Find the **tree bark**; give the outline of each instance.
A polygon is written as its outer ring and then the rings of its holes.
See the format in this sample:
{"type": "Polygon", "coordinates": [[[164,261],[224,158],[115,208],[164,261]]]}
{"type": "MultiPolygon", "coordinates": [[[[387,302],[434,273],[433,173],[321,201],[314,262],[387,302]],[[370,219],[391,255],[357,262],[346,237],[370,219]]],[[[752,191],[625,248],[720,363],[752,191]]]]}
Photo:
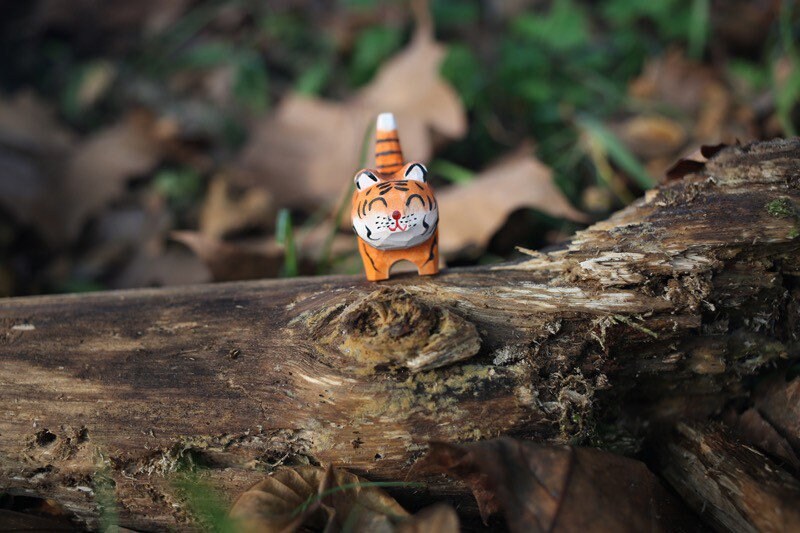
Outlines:
{"type": "MultiPolygon", "coordinates": [[[[413,479],[412,466],[430,440],[468,441],[506,434],[552,444],[587,440],[603,447],[627,449],[648,430],[682,419],[703,419],[746,392],[742,378],[771,363],[800,355],[800,219],[800,141],[791,139],[723,149],[701,171],[663,185],[609,219],[580,232],[563,248],[499,266],[448,270],[435,277],[399,276],[377,285],[355,277],[331,277],[12,299],[0,303],[0,488],[57,499],[90,525],[97,523],[97,472],[114,480],[121,524],[139,529],[172,527],[187,520],[186,509],[170,483],[171,475],[189,461],[204,466],[209,479],[234,497],[277,463],[331,462],[373,479],[413,479]]],[[[461,489],[430,477],[431,492],[440,496],[461,489]]]]}

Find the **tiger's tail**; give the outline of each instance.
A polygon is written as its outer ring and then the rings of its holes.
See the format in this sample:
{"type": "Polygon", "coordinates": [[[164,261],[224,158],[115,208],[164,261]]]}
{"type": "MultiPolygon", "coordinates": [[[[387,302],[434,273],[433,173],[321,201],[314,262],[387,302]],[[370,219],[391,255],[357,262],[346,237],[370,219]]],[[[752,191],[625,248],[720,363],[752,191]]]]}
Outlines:
{"type": "Polygon", "coordinates": [[[375,152],[376,168],[382,173],[391,174],[402,168],[404,160],[397,131],[397,126],[395,118],[392,113],[382,113],[377,117],[376,132],[376,139],[375,152]]]}

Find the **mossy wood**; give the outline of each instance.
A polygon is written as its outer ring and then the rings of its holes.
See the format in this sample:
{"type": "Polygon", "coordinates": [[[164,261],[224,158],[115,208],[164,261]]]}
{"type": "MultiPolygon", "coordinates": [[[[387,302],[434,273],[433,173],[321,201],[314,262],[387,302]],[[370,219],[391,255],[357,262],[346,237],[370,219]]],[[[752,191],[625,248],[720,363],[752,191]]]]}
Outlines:
{"type": "MultiPolygon", "coordinates": [[[[435,277],[402,276],[378,285],[353,277],[308,278],[65,296],[7,299],[0,306],[0,489],[57,499],[91,524],[97,521],[98,468],[114,481],[121,524],[140,529],[172,526],[187,519],[187,510],[170,479],[187,461],[204,466],[207,478],[233,498],[277,463],[332,462],[372,479],[416,480],[412,466],[430,440],[466,441],[506,434],[556,444],[584,439],[615,448],[641,435],[640,430],[707,416],[746,391],[742,380],[778,360],[798,357],[800,273],[800,142],[794,139],[723,149],[699,172],[664,185],[607,220],[578,233],[566,247],[511,264],[446,271],[435,277]]],[[[435,495],[462,490],[438,478],[427,478],[435,495]]]]}

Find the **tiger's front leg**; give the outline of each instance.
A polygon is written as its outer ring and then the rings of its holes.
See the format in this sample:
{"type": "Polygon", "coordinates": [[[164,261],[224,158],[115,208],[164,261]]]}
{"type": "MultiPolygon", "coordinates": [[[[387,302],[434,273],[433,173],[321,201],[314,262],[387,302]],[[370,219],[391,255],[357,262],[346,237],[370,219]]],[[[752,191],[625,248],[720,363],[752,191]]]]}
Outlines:
{"type": "Polygon", "coordinates": [[[358,243],[359,251],[365,268],[366,276],[369,281],[380,281],[389,279],[389,272],[391,265],[387,264],[386,259],[381,251],[369,246],[359,238],[358,243]]]}
{"type": "Polygon", "coordinates": [[[420,245],[419,248],[421,253],[419,258],[415,261],[419,275],[433,275],[439,272],[438,227],[430,240],[420,245]]]}

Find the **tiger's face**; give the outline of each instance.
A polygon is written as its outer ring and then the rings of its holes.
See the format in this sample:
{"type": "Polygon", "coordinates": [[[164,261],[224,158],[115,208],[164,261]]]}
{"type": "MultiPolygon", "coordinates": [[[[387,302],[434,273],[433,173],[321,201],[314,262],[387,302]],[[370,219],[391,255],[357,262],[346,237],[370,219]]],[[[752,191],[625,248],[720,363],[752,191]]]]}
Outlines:
{"type": "Polygon", "coordinates": [[[427,170],[421,163],[408,163],[395,173],[388,175],[369,169],[359,171],[354,178],[356,185],[352,203],[352,221],[354,230],[363,241],[377,249],[388,250],[409,248],[424,242],[432,236],[438,224],[438,207],[433,190],[427,182],[427,170]]]}

